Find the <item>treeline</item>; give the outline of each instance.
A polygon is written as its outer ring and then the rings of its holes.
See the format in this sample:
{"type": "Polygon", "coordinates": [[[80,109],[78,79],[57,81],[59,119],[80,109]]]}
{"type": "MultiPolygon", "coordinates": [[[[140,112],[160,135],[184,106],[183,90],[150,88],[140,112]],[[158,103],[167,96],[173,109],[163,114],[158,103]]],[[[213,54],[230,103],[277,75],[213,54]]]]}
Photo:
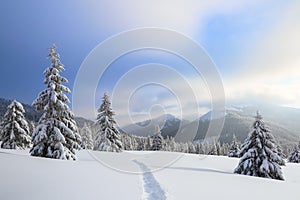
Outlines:
{"type": "Polygon", "coordinates": [[[162,138],[161,129],[158,125],[155,132],[152,136],[144,137],[140,137],[123,133],[117,128],[114,118],[115,114],[111,107],[109,96],[105,93],[98,111],[95,124],[92,128],[85,124],[83,128],[79,130],[75,121],[74,115],[68,106],[69,100],[65,93],[71,93],[70,89],[62,84],[69,81],[59,74],[64,68],[60,61],[60,56],[55,50],[55,45],[49,48],[50,53],[47,57],[51,60],[51,66],[44,71],[45,78],[44,83],[46,87],[38,96],[33,105],[37,111],[43,112],[36,126],[26,121],[25,115],[25,111],[21,103],[14,101],[9,105],[1,123],[0,138],[1,148],[10,149],[21,149],[30,148],[30,155],[55,159],[59,159],[76,160],[76,150],[85,149],[89,149],[99,151],[120,152],[124,150],[131,151],[165,151],[197,154],[218,155],[226,155],[240,158],[239,164],[234,172],[239,174],[284,180],[280,167],[285,165],[286,151],[289,155],[288,162],[300,163],[300,155],[299,151],[300,145],[295,145],[289,152],[281,147],[265,124],[261,115],[257,112],[252,128],[242,145],[234,136],[231,144],[226,143],[222,143],[218,140],[207,141],[193,141],[185,143],[175,141],[173,137],[162,138]]]}

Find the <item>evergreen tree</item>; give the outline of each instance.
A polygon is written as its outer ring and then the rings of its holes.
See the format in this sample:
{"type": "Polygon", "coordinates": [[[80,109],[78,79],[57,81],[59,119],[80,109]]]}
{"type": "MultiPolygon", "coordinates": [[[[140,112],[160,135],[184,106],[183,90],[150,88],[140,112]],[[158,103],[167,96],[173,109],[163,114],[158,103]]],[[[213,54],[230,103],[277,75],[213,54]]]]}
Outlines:
{"type": "Polygon", "coordinates": [[[150,136],[148,136],[146,140],[146,150],[151,150],[152,146],[152,140],[150,136]]]}
{"type": "Polygon", "coordinates": [[[92,134],[90,128],[88,127],[86,123],[84,123],[84,125],[80,132],[81,134],[82,141],[81,144],[82,149],[91,149],[89,150],[93,149],[94,145],[93,147],[93,143],[92,134]]]}
{"type": "Polygon", "coordinates": [[[111,104],[109,98],[109,96],[105,93],[103,97],[103,101],[99,109],[98,110],[97,123],[100,127],[96,135],[94,147],[94,150],[105,151],[120,152],[122,148],[122,144],[120,140],[120,134],[117,128],[115,127],[116,123],[113,117],[114,113],[111,108],[111,104]]]}
{"type": "Polygon", "coordinates": [[[233,140],[230,147],[228,154],[228,157],[238,157],[239,150],[240,150],[238,145],[237,142],[235,135],[233,135],[233,140]]]}
{"type": "Polygon", "coordinates": [[[49,47],[50,52],[47,58],[51,60],[51,65],[44,72],[45,77],[44,84],[46,85],[46,89],[41,92],[33,103],[33,105],[37,111],[42,111],[43,113],[32,135],[33,142],[33,146],[30,152],[32,156],[45,157],[57,159],[61,159],[76,160],[75,150],[80,148],[79,144],[81,140],[74,117],[67,104],[70,103],[69,98],[63,93],[70,93],[70,89],[65,86],[61,83],[68,83],[67,79],[61,76],[60,73],[64,68],[59,59],[60,58],[59,54],[55,52],[55,44],[50,49],[49,47]]]}
{"type": "Polygon", "coordinates": [[[217,141],[215,144],[217,155],[222,155],[222,153],[220,141],[217,141]]]}
{"type": "Polygon", "coordinates": [[[219,141],[214,141],[210,146],[210,150],[208,154],[211,155],[221,155],[221,146],[219,141]]]}
{"type": "Polygon", "coordinates": [[[1,138],[0,138],[2,142],[1,144],[1,148],[10,149],[24,149],[30,146],[31,142],[31,140],[29,128],[28,124],[24,117],[25,111],[23,108],[22,104],[21,104],[15,100],[7,107],[7,110],[4,116],[3,122],[2,123],[1,138]]]}
{"type": "Polygon", "coordinates": [[[158,151],[163,149],[164,140],[161,134],[161,131],[158,125],[156,128],[156,132],[154,136],[153,135],[152,145],[151,149],[154,151],[158,151]]]}
{"type": "Polygon", "coordinates": [[[165,137],[165,142],[164,146],[162,150],[165,151],[171,151],[170,146],[170,137],[167,135],[166,139],[165,137]]]}
{"type": "Polygon", "coordinates": [[[221,148],[222,150],[222,154],[223,156],[227,156],[230,148],[230,145],[227,143],[223,143],[221,148]]]}
{"type": "Polygon", "coordinates": [[[192,142],[188,142],[188,153],[194,154],[195,152],[196,154],[196,149],[194,144],[192,142]]]}
{"type": "Polygon", "coordinates": [[[137,137],[133,136],[135,137],[132,137],[132,150],[136,151],[138,148],[138,146],[137,137]]]}
{"type": "Polygon", "coordinates": [[[297,146],[295,146],[291,152],[289,157],[288,158],[288,162],[295,163],[300,163],[300,155],[299,150],[297,146]]]}
{"type": "Polygon", "coordinates": [[[278,160],[280,160],[280,156],[277,153],[276,146],[274,138],[267,128],[266,128],[261,116],[257,111],[257,115],[255,121],[253,125],[253,130],[249,134],[244,143],[240,151],[241,158],[239,164],[235,170],[235,173],[253,176],[269,178],[281,180],[284,180],[281,170],[281,168],[278,163],[278,160]]]}
{"type": "Polygon", "coordinates": [[[196,147],[196,153],[199,154],[204,154],[205,153],[203,144],[201,143],[203,142],[197,142],[196,147]]]}
{"type": "Polygon", "coordinates": [[[137,140],[137,150],[139,151],[143,151],[145,149],[145,145],[144,141],[142,137],[138,137],[137,140]]]}
{"type": "Polygon", "coordinates": [[[176,145],[175,138],[174,137],[170,137],[169,146],[171,147],[169,147],[171,152],[174,152],[176,149],[176,145]]]}
{"type": "Polygon", "coordinates": [[[178,143],[178,152],[187,153],[188,153],[188,147],[187,143],[178,143]]]}
{"type": "Polygon", "coordinates": [[[285,164],[285,160],[283,160],[287,157],[286,156],[283,152],[282,148],[278,143],[276,147],[277,153],[279,155],[279,159],[277,161],[278,164],[282,166],[286,165],[285,164]]]}
{"type": "Polygon", "coordinates": [[[133,150],[132,141],[132,136],[125,133],[121,133],[121,142],[123,146],[123,149],[126,150],[133,150]]]}
{"type": "Polygon", "coordinates": [[[33,131],[34,133],[35,127],[35,123],[32,121],[31,120],[28,124],[30,133],[30,136],[32,136],[33,131]]]}

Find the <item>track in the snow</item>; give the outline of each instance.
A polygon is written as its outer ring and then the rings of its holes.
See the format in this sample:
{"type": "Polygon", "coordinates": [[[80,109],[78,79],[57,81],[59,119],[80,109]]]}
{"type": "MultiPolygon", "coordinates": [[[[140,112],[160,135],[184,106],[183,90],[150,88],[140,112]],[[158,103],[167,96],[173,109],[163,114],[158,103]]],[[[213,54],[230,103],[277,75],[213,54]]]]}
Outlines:
{"type": "Polygon", "coordinates": [[[166,198],[165,192],[155,178],[148,167],[143,163],[136,160],[133,160],[133,162],[137,164],[143,172],[143,183],[144,193],[143,197],[147,199],[148,200],[165,200],[166,198]]]}

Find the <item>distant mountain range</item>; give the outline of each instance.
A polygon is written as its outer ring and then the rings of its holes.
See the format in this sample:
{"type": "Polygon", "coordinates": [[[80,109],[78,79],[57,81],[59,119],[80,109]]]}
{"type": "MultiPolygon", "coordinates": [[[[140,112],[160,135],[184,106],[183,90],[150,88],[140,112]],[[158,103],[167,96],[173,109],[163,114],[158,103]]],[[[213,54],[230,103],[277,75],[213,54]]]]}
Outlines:
{"type": "MultiPolygon", "coordinates": [[[[231,143],[234,133],[239,141],[244,141],[252,127],[257,110],[259,110],[268,126],[275,137],[283,145],[287,145],[297,143],[300,139],[300,109],[285,107],[270,105],[265,105],[261,106],[253,106],[235,107],[227,108],[225,112],[225,121],[223,129],[219,138],[221,142],[231,143]]],[[[193,135],[193,140],[199,140],[208,139],[210,138],[205,138],[208,127],[212,121],[219,120],[222,116],[217,116],[213,119],[211,119],[211,112],[209,112],[196,119],[198,120],[191,121],[180,119],[172,115],[168,114],[152,119],[125,126],[120,128],[123,132],[139,136],[147,136],[155,134],[155,127],[159,125],[163,137],[171,136],[176,138],[179,141],[185,141],[193,135]],[[175,137],[179,135],[182,137],[175,137]],[[196,130],[193,134],[192,132],[196,130]]],[[[30,121],[37,122],[42,113],[36,111],[31,105],[23,104],[24,108],[26,112],[25,116],[30,121]]],[[[4,116],[7,107],[11,102],[11,100],[0,98],[0,119],[4,116]]],[[[81,117],[75,117],[78,127],[83,127],[85,122],[93,128],[94,122],[81,117]]]]}
{"type": "MultiPolygon", "coordinates": [[[[37,112],[33,106],[26,104],[22,103],[23,106],[25,110],[25,116],[28,121],[37,122],[38,122],[39,119],[42,113],[41,112],[37,112]]],[[[13,100],[3,99],[5,98],[0,98],[0,120],[2,119],[7,109],[7,107],[12,101],[13,100]]],[[[83,127],[84,123],[86,123],[90,125],[94,124],[94,122],[81,117],[75,117],[75,121],[76,121],[78,128],[83,127]]]]}
{"type": "MultiPolygon", "coordinates": [[[[270,106],[252,107],[246,106],[248,107],[242,107],[238,109],[227,109],[226,112],[224,126],[220,136],[220,142],[231,142],[234,133],[239,141],[244,141],[250,131],[251,131],[254,120],[254,116],[256,115],[256,111],[259,110],[263,117],[263,119],[277,140],[283,145],[285,145],[293,143],[297,143],[300,139],[300,127],[298,121],[300,114],[300,110],[277,106],[270,106]]],[[[205,138],[205,135],[208,128],[209,124],[212,120],[221,120],[219,119],[205,119],[204,121],[202,117],[198,121],[198,130],[195,138],[200,140],[205,138]]],[[[197,123],[197,121],[195,121],[183,128],[187,133],[189,130],[189,126],[193,126],[193,123],[197,123]]],[[[210,115],[209,113],[205,115],[210,115]]]]}
{"type": "MultiPolygon", "coordinates": [[[[23,106],[25,110],[25,116],[27,120],[37,122],[39,119],[41,115],[41,113],[36,111],[35,108],[30,105],[21,103],[23,106]]],[[[6,111],[8,106],[12,101],[13,100],[9,100],[2,98],[0,98],[0,119],[2,119],[6,111]]]]}
{"type": "Polygon", "coordinates": [[[171,136],[174,137],[175,135],[181,127],[180,126],[186,125],[190,122],[186,120],[181,120],[172,115],[168,114],[155,118],[140,122],[122,127],[121,130],[126,133],[135,135],[140,136],[146,136],[155,134],[156,126],[159,126],[163,137],[171,136]]]}
{"type": "MultiPolygon", "coordinates": [[[[264,106],[256,106],[235,107],[227,108],[225,112],[225,120],[223,129],[219,138],[221,142],[231,143],[234,133],[239,141],[244,141],[251,129],[256,113],[258,109],[264,118],[264,120],[277,140],[283,145],[288,145],[296,143],[300,140],[300,125],[299,121],[300,117],[300,109],[270,105],[264,106]]],[[[144,121],[123,127],[122,130],[127,133],[142,136],[154,135],[155,130],[155,126],[159,124],[163,136],[175,136],[176,134],[182,136],[190,136],[192,132],[196,130],[194,140],[203,140],[205,138],[209,125],[212,121],[219,120],[222,116],[217,116],[212,120],[210,111],[192,122],[185,120],[181,120],[171,115],[164,115],[154,119],[144,121]]],[[[184,137],[177,137],[177,141],[186,141],[184,137]]]]}

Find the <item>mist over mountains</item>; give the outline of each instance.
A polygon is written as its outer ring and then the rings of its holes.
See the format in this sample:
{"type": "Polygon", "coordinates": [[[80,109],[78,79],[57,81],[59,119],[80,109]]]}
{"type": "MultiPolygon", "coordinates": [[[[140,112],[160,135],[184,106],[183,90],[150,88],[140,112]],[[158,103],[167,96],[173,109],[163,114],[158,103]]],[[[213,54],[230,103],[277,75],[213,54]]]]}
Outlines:
{"type": "MultiPolygon", "coordinates": [[[[234,134],[239,141],[244,141],[252,127],[252,124],[257,110],[259,110],[263,117],[266,124],[270,129],[275,138],[283,145],[289,145],[297,143],[300,139],[300,123],[297,123],[300,118],[300,109],[271,105],[262,105],[258,106],[231,107],[226,109],[225,120],[223,129],[219,138],[221,142],[230,143],[232,140],[234,134]]],[[[162,136],[166,138],[167,136],[174,137],[179,141],[185,141],[184,136],[188,136],[192,132],[196,130],[194,140],[198,140],[211,139],[206,137],[206,133],[210,123],[216,120],[222,120],[217,117],[215,119],[211,119],[211,112],[208,112],[192,122],[184,119],[180,119],[170,114],[163,115],[154,119],[150,119],[133,124],[124,127],[120,127],[121,131],[126,133],[144,137],[155,134],[155,127],[159,126],[161,129],[162,136]],[[179,135],[183,137],[175,137],[179,135]]],[[[25,117],[30,121],[37,122],[42,113],[36,111],[31,105],[23,104],[24,108],[26,112],[25,117]]],[[[12,101],[0,97],[0,120],[4,116],[7,107],[12,101]]],[[[84,123],[86,123],[90,126],[94,125],[93,121],[77,116],[75,119],[79,128],[83,127],[84,123]]]]}
{"type": "MultiPolygon", "coordinates": [[[[258,109],[263,117],[263,119],[273,135],[282,145],[286,145],[293,144],[298,142],[300,138],[300,126],[296,122],[300,115],[300,109],[294,109],[277,106],[267,107],[260,107],[248,106],[237,109],[227,109],[225,119],[224,126],[220,136],[220,141],[225,143],[231,142],[234,134],[235,134],[239,141],[244,141],[251,129],[254,121],[254,117],[258,109]]],[[[205,138],[206,132],[211,121],[210,119],[205,119],[204,121],[202,117],[199,120],[199,128],[197,134],[195,138],[200,140],[205,138]]],[[[186,126],[186,131],[188,131],[188,126],[189,126],[196,121],[186,126]]],[[[214,120],[221,120],[219,119],[211,119],[214,120]]]]}
{"type": "MultiPolygon", "coordinates": [[[[262,115],[267,126],[268,126],[275,137],[282,145],[288,145],[297,143],[300,138],[300,124],[295,120],[300,118],[300,109],[271,105],[266,106],[253,106],[235,107],[227,108],[226,111],[224,125],[223,129],[219,138],[221,142],[230,143],[232,140],[234,134],[239,141],[244,141],[251,129],[254,121],[254,117],[258,109],[262,115]]],[[[169,114],[161,116],[157,118],[151,119],[134,124],[123,127],[122,130],[127,133],[142,136],[153,135],[155,130],[155,126],[159,125],[161,127],[162,137],[170,136],[175,137],[177,133],[182,136],[191,134],[191,132],[197,130],[194,140],[198,140],[211,139],[206,137],[206,135],[209,125],[212,121],[221,120],[220,118],[211,119],[211,112],[208,112],[192,122],[185,120],[181,120],[169,114]]],[[[186,141],[181,137],[177,137],[177,140],[182,141],[186,141]]]]}
{"type": "Polygon", "coordinates": [[[181,129],[181,127],[190,123],[188,120],[181,120],[170,114],[165,114],[167,115],[163,115],[156,118],[150,119],[123,127],[121,127],[121,130],[126,133],[144,137],[149,135],[153,135],[155,132],[156,126],[160,126],[162,136],[166,138],[167,136],[174,137],[175,137],[176,133],[181,129]]]}

